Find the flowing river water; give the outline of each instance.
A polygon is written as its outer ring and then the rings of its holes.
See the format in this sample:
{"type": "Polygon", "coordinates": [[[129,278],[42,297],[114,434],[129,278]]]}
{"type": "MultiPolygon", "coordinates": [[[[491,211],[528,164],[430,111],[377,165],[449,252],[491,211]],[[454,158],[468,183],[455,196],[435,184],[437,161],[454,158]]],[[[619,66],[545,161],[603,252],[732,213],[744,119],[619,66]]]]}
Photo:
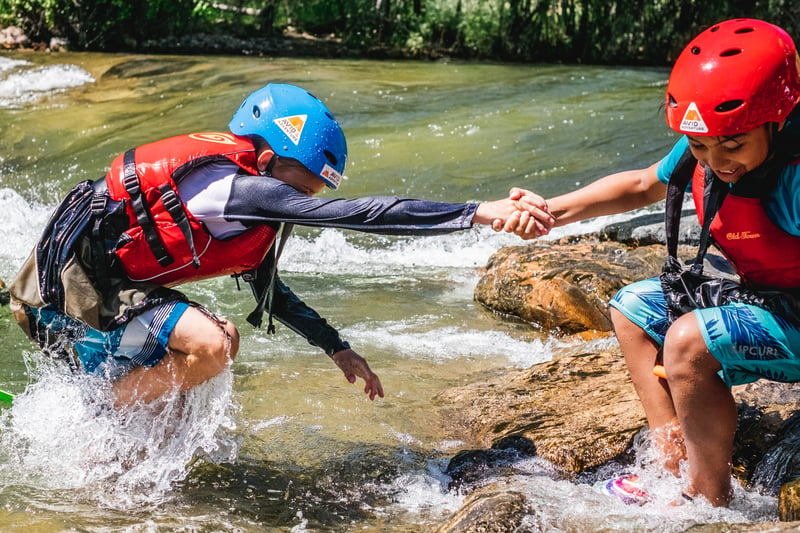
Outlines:
{"type": "MultiPolygon", "coordinates": [[[[240,325],[242,346],[232,370],[183,397],[170,399],[161,408],[120,414],[101,408],[106,385],[52,364],[34,350],[10,318],[8,308],[0,308],[0,387],[18,394],[15,404],[0,416],[0,531],[87,531],[430,532],[460,506],[465,496],[447,489],[446,461],[466,444],[443,430],[434,397],[439,391],[551,359],[554,355],[585,352],[587,347],[494,315],[472,302],[473,288],[489,256],[501,246],[521,243],[516,237],[480,229],[435,238],[379,237],[345,231],[297,229],[280,260],[285,283],[336,326],[381,377],[387,397],[370,403],[358,385],[349,385],[326,356],[280,325],[275,336],[252,328],[244,321],[254,304],[246,286],[239,292],[233,279],[217,279],[183,287],[189,296],[240,325]]],[[[346,130],[350,153],[346,179],[336,196],[392,194],[448,201],[490,200],[502,197],[517,184],[551,197],[610,172],[649,164],[664,154],[674,139],[663,123],[661,105],[667,70],[574,66],[401,62],[208,56],[142,56],[103,54],[3,53],[0,60],[0,277],[8,282],[31,249],[57,200],[77,182],[102,176],[113,156],[138,144],[181,133],[222,130],[245,95],[271,80],[303,85],[327,102],[346,130]]],[[[527,492],[536,520],[530,531],[681,531],[694,524],[752,522],[776,519],[776,498],[751,493],[737,509],[627,508],[596,494],[589,486],[551,479],[547,466],[533,461],[527,492]]],[[[557,236],[592,231],[607,219],[561,229],[557,236]]]]}

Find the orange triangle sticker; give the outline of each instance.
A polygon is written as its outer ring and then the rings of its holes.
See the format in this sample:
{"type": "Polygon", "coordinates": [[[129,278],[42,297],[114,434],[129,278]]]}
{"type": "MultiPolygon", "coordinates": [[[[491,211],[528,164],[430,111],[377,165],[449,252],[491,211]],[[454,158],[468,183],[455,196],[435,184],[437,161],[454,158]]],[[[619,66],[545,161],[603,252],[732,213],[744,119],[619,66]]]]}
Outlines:
{"type": "Polygon", "coordinates": [[[708,128],[699,112],[696,104],[693,101],[688,107],[680,124],[680,131],[687,133],[708,133],[708,128]]]}
{"type": "Polygon", "coordinates": [[[298,115],[290,116],[274,119],[273,121],[281,130],[295,145],[298,145],[302,134],[303,129],[307,119],[307,115],[298,115]]]}

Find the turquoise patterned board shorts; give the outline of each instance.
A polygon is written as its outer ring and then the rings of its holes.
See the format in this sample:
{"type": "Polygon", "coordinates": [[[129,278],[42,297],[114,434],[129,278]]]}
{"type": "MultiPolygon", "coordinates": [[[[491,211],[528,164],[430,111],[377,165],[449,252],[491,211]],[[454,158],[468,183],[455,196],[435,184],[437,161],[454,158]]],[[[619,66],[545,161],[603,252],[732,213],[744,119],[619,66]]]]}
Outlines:
{"type": "MultiPolygon", "coordinates": [[[[760,307],[737,303],[719,307],[693,310],[710,353],[723,365],[720,375],[729,387],[754,382],[761,378],[783,382],[800,382],[800,327],[760,307]]],[[[662,347],[668,326],[665,301],[658,278],[650,278],[624,287],[615,296],[609,304],[646,332],[658,345],[662,347]]]]}
{"type": "Polygon", "coordinates": [[[103,373],[113,378],[121,375],[137,366],[154,366],[166,355],[169,337],[178,321],[188,307],[187,303],[180,301],[172,301],[152,308],[138,315],[122,327],[106,332],[98,331],[81,322],[47,307],[39,309],[30,308],[40,327],[45,328],[48,333],[69,339],[78,356],[85,371],[91,373],[103,373]]]}

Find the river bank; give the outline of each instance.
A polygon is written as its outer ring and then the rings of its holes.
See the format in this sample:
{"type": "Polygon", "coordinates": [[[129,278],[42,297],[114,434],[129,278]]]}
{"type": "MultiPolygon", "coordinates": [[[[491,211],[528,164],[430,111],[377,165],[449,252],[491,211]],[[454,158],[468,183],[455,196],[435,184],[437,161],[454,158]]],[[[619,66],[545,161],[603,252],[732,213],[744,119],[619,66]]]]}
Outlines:
{"type": "MultiPolygon", "coordinates": [[[[166,37],[155,40],[148,40],[130,48],[129,53],[158,54],[206,55],[237,55],[259,57],[284,57],[394,59],[420,59],[435,60],[453,57],[452,52],[444,49],[432,50],[413,50],[378,46],[365,49],[356,49],[347,45],[339,38],[333,36],[317,37],[306,33],[286,32],[280,36],[242,38],[233,35],[200,33],[166,37]]],[[[66,39],[54,37],[48,42],[38,42],[29,38],[22,29],[16,26],[0,27],[0,50],[28,50],[50,52],[70,51],[70,46],[66,39]]]]}

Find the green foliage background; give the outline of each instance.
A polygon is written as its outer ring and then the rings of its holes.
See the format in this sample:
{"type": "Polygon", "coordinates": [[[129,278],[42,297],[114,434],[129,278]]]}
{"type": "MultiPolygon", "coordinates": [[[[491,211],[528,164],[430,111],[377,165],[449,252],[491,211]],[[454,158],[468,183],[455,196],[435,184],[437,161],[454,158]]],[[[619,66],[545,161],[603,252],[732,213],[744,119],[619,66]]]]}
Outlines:
{"type": "Polygon", "coordinates": [[[800,40],[800,2],[794,0],[351,0],[0,0],[0,25],[17,24],[35,41],[48,42],[53,35],[68,39],[73,48],[90,50],[137,51],[143,43],[195,34],[231,36],[242,39],[271,38],[290,32],[339,40],[349,55],[408,57],[435,57],[443,54],[460,58],[604,64],[663,64],[671,62],[686,42],[698,31],[715,22],[736,17],[758,17],[784,27],[796,40],[800,40]]]}

